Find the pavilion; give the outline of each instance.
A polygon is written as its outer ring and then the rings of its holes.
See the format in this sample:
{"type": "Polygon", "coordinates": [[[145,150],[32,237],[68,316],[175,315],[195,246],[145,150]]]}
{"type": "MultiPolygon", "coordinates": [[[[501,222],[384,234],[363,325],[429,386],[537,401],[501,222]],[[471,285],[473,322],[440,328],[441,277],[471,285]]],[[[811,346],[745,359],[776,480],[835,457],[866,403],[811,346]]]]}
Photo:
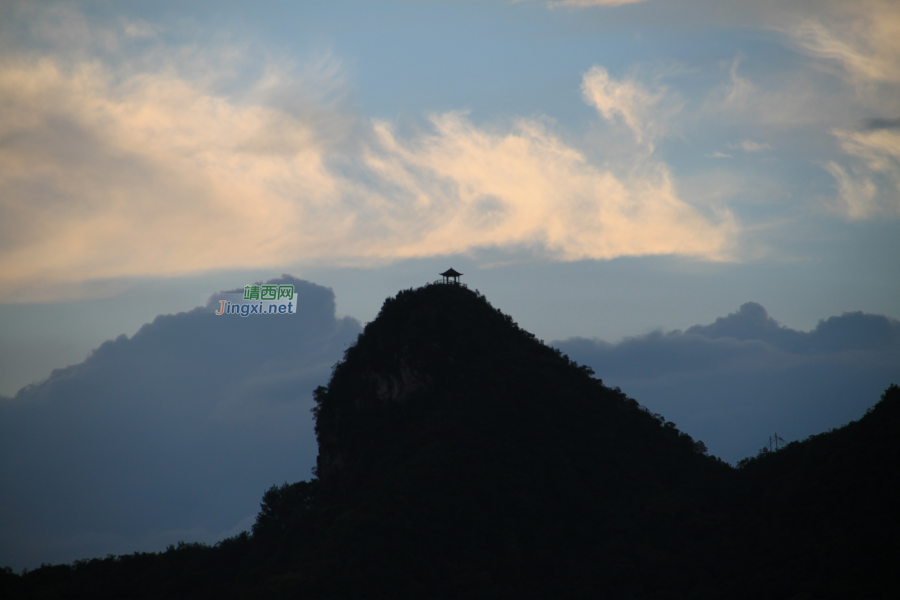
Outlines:
{"type": "Polygon", "coordinates": [[[443,278],[443,283],[450,284],[454,284],[459,285],[459,277],[464,274],[458,272],[452,268],[440,274],[443,278]]]}

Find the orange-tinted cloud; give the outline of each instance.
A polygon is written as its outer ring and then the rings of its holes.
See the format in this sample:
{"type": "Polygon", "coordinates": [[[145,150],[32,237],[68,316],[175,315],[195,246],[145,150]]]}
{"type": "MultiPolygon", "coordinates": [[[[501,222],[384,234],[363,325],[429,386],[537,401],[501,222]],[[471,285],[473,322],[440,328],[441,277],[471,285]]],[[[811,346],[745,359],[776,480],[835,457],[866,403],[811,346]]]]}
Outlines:
{"type": "MultiPolygon", "coordinates": [[[[0,94],[5,103],[0,125],[0,208],[3,245],[0,249],[0,279],[5,298],[41,297],[40,286],[130,276],[165,276],[225,268],[275,267],[311,259],[348,262],[458,253],[485,247],[533,247],[558,260],[658,254],[688,254],[717,260],[725,256],[734,224],[728,215],[704,216],[680,198],[666,164],[637,158],[629,173],[619,174],[595,166],[538,120],[521,119],[509,130],[491,130],[474,125],[460,112],[432,116],[432,132],[399,138],[387,122],[364,123],[362,135],[331,131],[333,123],[356,118],[327,105],[305,111],[277,106],[275,90],[292,84],[275,70],[242,100],[221,95],[170,70],[121,76],[94,62],[65,63],[46,58],[6,62],[0,68],[0,94]],[[358,169],[343,168],[358,153],[358,169]]],[[[627,124],[639,132],[652,131],[652,102],[628,113],[627,124]]],[[[627,85],[607,78],[607,86],[627,85]]]]}

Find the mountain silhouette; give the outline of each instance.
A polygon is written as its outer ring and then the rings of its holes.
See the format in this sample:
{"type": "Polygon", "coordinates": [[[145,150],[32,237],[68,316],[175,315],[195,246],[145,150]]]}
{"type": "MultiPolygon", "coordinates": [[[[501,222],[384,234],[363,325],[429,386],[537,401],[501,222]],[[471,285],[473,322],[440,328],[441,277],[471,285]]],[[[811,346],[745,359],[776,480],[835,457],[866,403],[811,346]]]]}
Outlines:
{"type": "Polygon", "coordinates": [[[38,569],[20,577],[7,572],[1,578],[11,597],[257,598],[800,598],[893,597],[899,588],[891,572],[895,559],[898,454],[897,435],[900,430],[900,389],[893,385],[861,421],[743,462],[737,470],[707,454],[705,446],[621,392],[604,386],[588,367],[580,366],[522,329],[479,294],[460,285],[442,284],[404,291],[389,299],[335,368],[328,386],[316,389],[314,414],[320,454],[313,480],[271,487],[264,495],[254,531],[210,547],[186,543],[162,553],[113,557],[38,569]]]}

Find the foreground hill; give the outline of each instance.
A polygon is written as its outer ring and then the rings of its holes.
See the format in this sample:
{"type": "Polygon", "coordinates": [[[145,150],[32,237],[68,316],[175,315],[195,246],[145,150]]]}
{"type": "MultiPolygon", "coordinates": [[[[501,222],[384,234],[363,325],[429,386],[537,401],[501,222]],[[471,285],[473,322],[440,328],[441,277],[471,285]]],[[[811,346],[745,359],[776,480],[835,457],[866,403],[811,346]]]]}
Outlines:
{"type": "Polygon", "coordinates": [[[900,588],[896,573],[900,552],[896,550],[900,522],[900,388],[893,384],[861,420],[789,445],[776,452],[763,452],[755,459],[743,461],[731,491],[729,511],[737,518],[733,539],[742,545],[735,553],[741,563],[727,570],[727,577],[769,597],[802,598],[856,598],[897,597],[900,588]]]}
{"type": "MultiPolygon", "coordinates": [[[[389,301],[335,370],[330,385],[317,391],[318,472],[321,497],[335,518],[323,541],[333,551],[306,574],[334,590],[364,589],[390,596],[401,584],[426,593],[470,595],[479,590],[520,595],[542,590],[548,594],[592,589],[598,583],[632,577],[618,562],[627,549],[660,540],[673,541],[675,533],[665,516],[666,506],[691,504],[727,474],[728,467],[704,455],[704,447],[617,391],[606,388],[589,373],[522,330],[478,295],[461,287],[440,285],[403,293],[389,301]]],[[[648,559],[646,568],[665,568],[659,560],[648,559]]]]}
{"type": "Polygon", "coordinates": [[[231,597],[386,598],[528,597],[693,598],[893,597],[899,588],[889,575],[897,554],[881,550],[899,531],[896,520],[900,391],[895,385],[861,421],[746,462],[737,470],[706,454],[705,447],[618,391],[604,387],[592,374],[521,329],[478,294],[456,285],[437,285],[402,292],[388,301],[335,368],[329,385],[316,390],[316,430],[320,449],[316,479],[269,489],[252,535],[233,538],[211,548],[188,544],[161,554],[142,554],[39,569],[23,576],[4,576],[11,597],[58,598],[80,597],[215,598],[231,597]]]}

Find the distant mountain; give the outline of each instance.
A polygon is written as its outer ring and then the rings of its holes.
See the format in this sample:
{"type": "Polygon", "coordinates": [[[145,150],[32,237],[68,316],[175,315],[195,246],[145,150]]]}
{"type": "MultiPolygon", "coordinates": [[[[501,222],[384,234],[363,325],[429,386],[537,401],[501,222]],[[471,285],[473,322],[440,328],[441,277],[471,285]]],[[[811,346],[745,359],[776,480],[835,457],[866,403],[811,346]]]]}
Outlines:
{"type": "Polygon", "coordinates": [[[900,388],[893,386],[860,422],[746,461],[737,470],[707,454],[704,445],[592,376],[592,371],[538,341],[477,293],[456,285],[431,285],[391,297],[334,369],[329,386],[316,389],[317,479],[275,487],[266,492],[253,532],[210,547],[189,544],[162,552],[42,568],[20,577],[7,573],[3,579],[11,597],[282,598],[802,598],[893,597],[900,590],[891,571],[897,555],[888,549],[899,531],[896,517],[900,388]]]}

